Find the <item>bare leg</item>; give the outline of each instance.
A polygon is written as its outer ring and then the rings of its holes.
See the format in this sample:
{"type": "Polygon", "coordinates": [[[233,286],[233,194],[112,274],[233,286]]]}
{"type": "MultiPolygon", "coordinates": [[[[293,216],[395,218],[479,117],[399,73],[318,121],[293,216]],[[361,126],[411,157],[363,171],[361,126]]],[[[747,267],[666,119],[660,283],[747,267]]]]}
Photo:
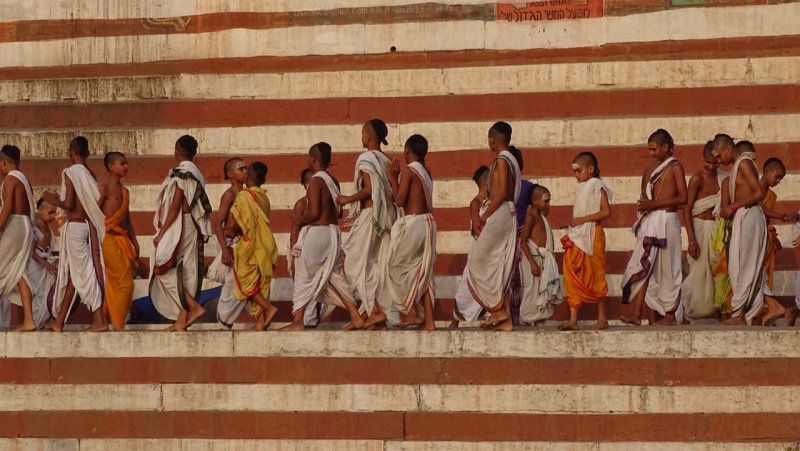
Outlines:
{"type": "Polygon", "coordinates": [[[186,323],[185,327],[188,328],[204,314],[205,314],[205,310],[195,299],[189,292],[188,290],[184,289],[185,296],[186,302],[189,308],[187,315],[186,323]]]}
{"type": "Polygon", "coordinates": [[[282,331],[305,331],[306,329],[304,322],[305,307],[302,307],[293,313],[292,321],[290,324],[283,327],[278,330],[282,331]]]}
{"type": "Polygon", "coordinates": [[[580,326],[579,326],[577,318],[578,318],[578,313],[579,309],[570,308],[570,319],[566,322],[565,322],[558,326],[558,329],[562,331],[575,331],[580,330],[580,326]]]}
{"type": "Polygon", "coordinates": [[[634,298],[633,307],[633,312],[630,317],[626,316],[620,316],[620,321],[626,324],[629,324],[637,326],[641,326],[641,313],[645,298],[647,289],[649,284],[649,278],[642,286],[639,291],[634,298]]]}
{"type": "Polygon", "coordinates": [[[257,331],[265,331],[277,313],[277,308],[264,298],[260,293],[255,293],[250,299],[262,308],[262,312],[258,316],[255,324],[252,330],[257,331]]]}
{"type": "Polygon", "coordinates": [[[168,331],[177,331],[181,332],[186,331],[188,327],[186,322],[187,314],[186,310],[181,309],[177,318],[173,325],[166,329],[168,331]]]}
{"type": "Polygon", "coordinates": [[[60,305],[59,312],[55,320],[49,323],[46,328],[54,331],[55,332],[62,332],[67,317],[70,304],[75,294],[75,289],[70,278],[65,289],[65,293],[60,305]]]}
{"type": "Polygon", "coordinates": [[[428,331],[435,331],[435,326],[434,315],[432,297],[431,299],[430,291],[427,291],[423,297],[424,323],[421,329],[428,331]]]}
{"type": "Polygon", "coordinates": [[[482,328],[494,328],[502,323],[509,321],[511,317],[509,313],[510,306],[508,304],[505,293],[503,294],[500,301],[501,305],[494,311],[492,311],[490,315],[481,325],[482,328]]]}
{"type": "Polygon", "coordinates": [[[23,308],[23,322],[20,326],[16,328],[16,331],[24,332],[36,330],[36,325],[33,320],[32,303],[32,294],[28,284],[23,277],[17,285],[23,308]]]}
{"type": "Polygon", "coordinates": [[[598,318],[596,323],[589,328],[592,330],[601,330],[608,329],[609,325],[607,319],[605,302],[606,302],[605,298],[598,303],[598,318]]]}
{"type": "Polygon", "coordinates": [[[772,324],[776,319],[781,317],[786,314],[786,308],[781,305],[773,296],[764,295],[764,299],[768,309],[767,313],[763,317],[762,322],[764,326],[768,326],[772,324]]]}
{"type": "MultiPolygon", "coordinates": [[[[369,317],[365,320],[364,324],[359,328],[363,329],[368,329],[378,325],[386,323],[387,317],[379,307],[377,302],[375,302],[371,313],[369,317]]],[[[362,317],[362,321],[366,318],[362,317]]]]}
{"type": "Polygon", "coordinates": [[[741,314],[737,316],[733,316],[726,320],[721,322],[722,325],[728,325],[732,326],[741,325],[747,325],[747,323],[744,315],[742,314],[741,314]]]}
{"type": "Polygon", "coordinates": [[[786,325],[786,326],[790,327],[794,327],[795,323],[798,313],[798,309],[796,306],[792,306],[786,309],[785,317],[786,325]]]}
{"type": "Polygon", "coordinates": [[[359,313],[358,314],[358,309],[355,304],[351,304],[347,302],[344,302],[346,310],[347,310],[350,316],[350,322],[342,328],[345,330],[355,330],[363,328],[365,323],[363,319],[359,313]]]}
{"type": "Polygon", "coordinates": [[[92,314],[93,319],[92,324],[84,331],[93,332],[105,332],[109,330],[109,327],[106,321],[103,313],[102,308],[98,308],[92,314]]]}

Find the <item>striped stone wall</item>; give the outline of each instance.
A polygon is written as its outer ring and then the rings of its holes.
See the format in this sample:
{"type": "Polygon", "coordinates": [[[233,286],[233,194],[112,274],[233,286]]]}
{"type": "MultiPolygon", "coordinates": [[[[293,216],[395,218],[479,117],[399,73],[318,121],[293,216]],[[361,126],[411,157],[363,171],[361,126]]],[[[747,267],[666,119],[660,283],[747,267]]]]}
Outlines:
{"type": "MultiPolygon", "coordinates": [[[[18,145],[26,155],[22,167],[38,190],[59,184],[59,172],[66,164],[66,144],[76,134],[88,135],[94,156],[114,149],[130,154],[131,206],[145,261],[151,249],[153,209],[159,182],[171,166],[174,139],[187,132],[197,137],[201,145],[198,163],[206,175],[213,206],[225,188],[220,166],[231,154],[266,161],[270,168],[267,186],[273,205],[272,221],[282,251],[288,239],[290,208],[303,191],[297,180],[309,145],[324,139],[334,145],[334,176],[349,182],[360,145],[359,130],[365,119],[381,116],[390,126],[388,153],[398,154],[407,135],[422,132],[432,145],[428,162],[435,180],[434,201],[439,228],[436,279],[441,316],[445,318],[464,264],[469,243],[467,207],[475,191],[470,175],[477,166],[492,161],[484,140],[490,123],[505,119],[514,126],[514,143],[524,151],[526,177],[548,186],[553,193],[551,221],[557,227],[568,223],[575,190],[568,163],[577,152],[590,149],[598,154],[603,177],[615,193],[614,215],[605,224],[608,236],[610,297],[619,298],[619,282],[634,239],[628,228],[634,221],[640,174],[648,164],[644,140],[658,127],[670,130],[678,143],[677,154],[690,174],[700,168],[702,144],[719,131],[756,142],[760,161],[771,155],[782,158],[792,172],[777,189],[780,210],[800,210],[800,128],[800,44],[798,3],[740,2],[558,1],[496,4],[470,0],[412,4],[386,0],[277,2],[211,1],[108,4],[96,1],[28,2],[0,1],[0,141],[18,145]],[[536,10],[591,9],[590,17],[536,20],[536,10]]],[[[775,291],[785,299],[794,294],[792,251],[779,251],[775,291]]],[[[272,299],[287,301],[292,291],[282,258],[272,299]]],[[[792,239],[790,226],[777,226],[786,246],[792,239]]],[[[214,243],[205,250],[210,258],[217,251],[214,243]]],[[[98,157],[93,168],[103,173],[98,157]]],[[[137,296],[146,290],[139,282],[137,296]]]]}

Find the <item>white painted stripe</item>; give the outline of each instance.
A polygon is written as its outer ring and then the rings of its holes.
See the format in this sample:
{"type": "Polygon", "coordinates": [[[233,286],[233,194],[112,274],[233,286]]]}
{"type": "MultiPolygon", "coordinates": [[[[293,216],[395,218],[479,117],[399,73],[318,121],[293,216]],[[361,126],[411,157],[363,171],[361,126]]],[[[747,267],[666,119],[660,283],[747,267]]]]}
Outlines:
{"type": "Polygon", "coordinates": [[[292,333],[283,332],[247,333],[217,331],[181,333],[151,331],[141,332],[118,332],[106,334],[71,333],[55,334],[49,333],[21,334],[13,332],[0,332],[0,356],[25,358],[44,357],[54,358],[65,357],[105,358],[122,357],[247,357],[256,356],[327,357],[438,357],[621,358],[800,358],[800,329],[754,328],[686,327],[663,329],[628,327],[606,331],[581,331],[567,334],[551,329],[538,329],[509,334],[484,333],[470,330],[451,330],[434,333],[409,331],[394,333],[323,331],[292,333]],[[264,346],[266,338],[270,346],[264,346]]]}
{"type": "Polygon", "coordinates": [[[151,384],[131,385],[116,384],[110,385],[32,384],[0,384],[0,411],[50,411],[95,410],[148,411],[160,410],[162,406],[162,390],[160,386],[151,384]]]}
{"type": "MultiPolygon", "coordinates": [[[[7,1],[0,2],[0,12],[4,22],[28,20],[112,19],[145,18],[164,18],[225,12],[275,12],[300,11],[315,15],[331,9],[365,7],[385,8],[392,6],[406,6],[410,12],[416,11],[414,0],[305,0],[301,2],[289,0],[273,0],[266,2],[259,0],[243,0],[220,2],[210,2],[202,0],[191,0],[152,2],[120,2],[111,4],[98,0],[68,0],[55,3],[25,2],[7,1]]],[[[437,0],[437,4],[456,5],[472,5],[488,3],[485,0],[437,0]]]]}
{"type": "Polygon", "coordinates": [[[372,54],[387,53],[392,45],[401,51],[447,51],[471,49],[515,49],[536,47],[549,48],[585,47],[614,43],[788,35],[796,34],[796,18],[800,12],[800,4],[787,3],[780,5],[743,6],[735,8],[689,8],[626,16],[559,22],[557,26],[532,26],[528,23],[509,23],[505,21],[463,21],[420,23],[397,23],[382,25],[329,25],[259,30],[236,29],[197,34],[150,35],[103,38],[82,38],[37,42],[13,42],[0,44],[0,51],[4,56],[2,66],[49,66],[104,63],[108,64],[225,57],[372,54]]]}
{"type": "Polygon", "coordinates": [[[747,59],[628,61],[428,69],[325,72],[289,72],[278,74],[191,74],[78,79],[0,80],[0,99],[4,102],[54,102],[87,103],[174,99],[297,99],[371,97],[378,93],[383,97],[471,95],[516,92],[600,91],[625,89],[668,88],[687,88],[794,83],[793,75],[800,72],[800,57],[772,57],[747,59]]]}
{"type": "MultiPolygon", "coordinates": [[[[274,155],[281,154],[306,154],[313,143],[325,140],[334,148],[333,165],[339,152],[360,152],[360,120],[351,125],[282,125],[255,127],[236,127],[131,130],[103,129],[31,131],[0,130],[0,141],[13,143],[22,149],[25,157],[66,157],[65,145],[77,134],[87,136],[95,153],[113,149],[132,155],[172,155],[176,138],[188,132],[200,142],[199,158],[206,154],[274,155]]],[[[577,152],[585,147],[608,146],[642,146],[643,152],[647,136],[659,127],[671,130],[678,144],[705,144],[716,132],[725,132],[738,139],[748,139],[754,142],[800,142],[800,114],[758,114],[752,115],[681,117],[625,117],[523,121],[511,121],[514,131],[514,144],[519,148],[540,147],[574,147],[577,152]]],[[[445,122],[389,124],[388,152],[401,152],[406,138],[417,132],[427,137],[431,152],[485,148],[487,131],[492,121],[479,122],[445,122]]],[[[491,160],[491,153],[487,150],[487,161],[491,160]]]]}

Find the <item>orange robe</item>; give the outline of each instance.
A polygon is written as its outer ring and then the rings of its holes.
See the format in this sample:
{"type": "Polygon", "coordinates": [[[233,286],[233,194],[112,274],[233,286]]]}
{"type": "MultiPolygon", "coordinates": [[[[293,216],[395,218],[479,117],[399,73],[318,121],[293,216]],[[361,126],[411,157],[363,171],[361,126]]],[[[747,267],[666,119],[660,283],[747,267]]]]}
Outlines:
{"type": "Polygon", "coordinates": [[[589,256],[574,244],[567,234],[561,239],[564,250],[563,269],[563,281],[567,302],[571,309],[576,310],[586,303],[598,303],[605,299],[608,293],[608,285],[606,280],[605,261],[605,243],[606,239],[604,231],[600,224],[596,224],[593,248],[593,255],[589,256]]]}
{"type": "Polygon", "coordinates": [[[119,210],[111,216],[105,219],[105,228],[106,232],[102,245],[102,251],[106,272],[105,302],[103,306],[105,315],[110,318],[111,322],[116,330],[124,329],[126,319],[132,302],[134,285],[133,264],[136,259],[135,247],[129,238],[127,230],[120,225],[129,215],[129,196],[128,191],[123,185],[122,190],[122,202],[119,210]]]}

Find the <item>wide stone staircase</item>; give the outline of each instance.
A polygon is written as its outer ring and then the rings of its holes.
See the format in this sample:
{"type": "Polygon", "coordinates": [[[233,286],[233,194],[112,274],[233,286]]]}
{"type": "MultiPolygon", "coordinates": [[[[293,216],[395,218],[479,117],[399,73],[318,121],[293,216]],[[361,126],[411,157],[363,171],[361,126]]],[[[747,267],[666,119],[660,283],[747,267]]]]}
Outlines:
{"type": "Polygon", "coordinates": [[[544,450],[623,449],[627,450],[798,449],[800,410],[796,401],[800,379],[800,332],[786,329],[708,329],[696,328],[654,329],[613,328],[605,332],[560,333],[548,328],[508,334],[488,333],[465,329],[445,332],[348,332],[253,333],[214,331],[179,333],[140,331],[93,334],[0,334],[0,445],[3,450],[359,450],[544,450]]]}

